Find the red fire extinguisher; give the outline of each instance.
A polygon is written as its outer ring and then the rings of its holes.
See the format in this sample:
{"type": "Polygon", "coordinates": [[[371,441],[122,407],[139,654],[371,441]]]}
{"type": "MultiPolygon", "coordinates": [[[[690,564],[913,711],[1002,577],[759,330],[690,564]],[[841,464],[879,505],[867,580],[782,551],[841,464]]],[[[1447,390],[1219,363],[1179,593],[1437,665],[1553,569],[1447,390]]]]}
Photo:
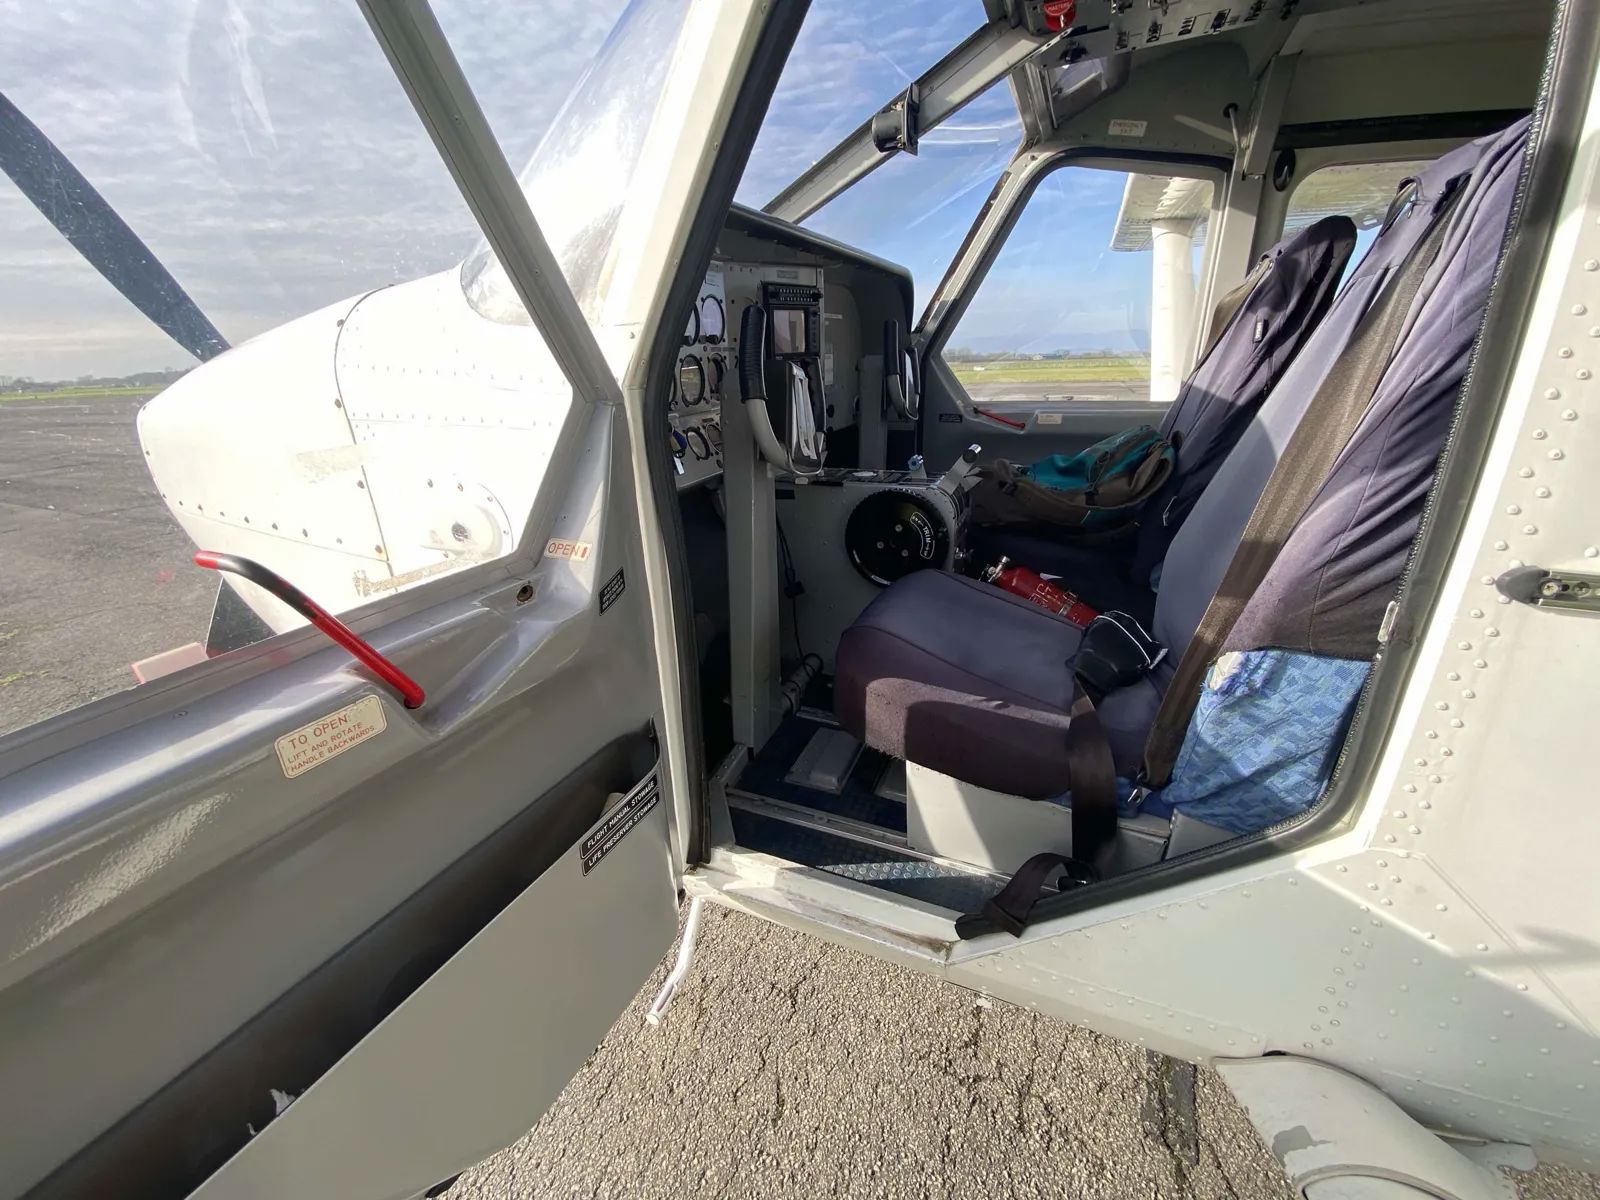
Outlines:
{"type": "Polygon", "coordinates": [[[1015,594],[1040,607],[1062,616],[1070,623],[1081,628],[1086,627],[1099,613],[1076,596],[1027,568],[1011,564],[1009,557],[1002,557],[982,574],[984,580],[1015,594]]]}
{"type": "Polygon", "coordinates": [[[1076,0],[1045,0],[1041,7],[1046,30],[1050,32],[1061,32],[1076,20],[1076,0]]]}

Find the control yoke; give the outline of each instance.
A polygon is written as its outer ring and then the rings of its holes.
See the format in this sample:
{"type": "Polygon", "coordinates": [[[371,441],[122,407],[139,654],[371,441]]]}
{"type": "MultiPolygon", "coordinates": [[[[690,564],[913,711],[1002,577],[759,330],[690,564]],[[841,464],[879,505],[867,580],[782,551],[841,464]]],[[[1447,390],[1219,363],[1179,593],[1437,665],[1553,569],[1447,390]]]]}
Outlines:
{"type": "Polygon", "coordinates": [[[755,440],[763,457],[777,469],[799,475],[815,475],[821,472],[825,454],[825,435],[817,426],[816,399],[820,392],[820,381],[801,362],[773,355],[769,343],[769,314],[765,305],[751,304],[741,314],[739,369],[741,400],[745,406],[755,440]],[[773,427],[772,399],[768,393],[768,366],[774,371],[782,437],[773,427]]]}
{"type": "Polygon", "coordinates": [[[914,370],[904,344],[900,322],[892,319],[885,322],[883,351],[885,399],[885,413],[911,421],[919,419],[920,397],[914,370]]]}

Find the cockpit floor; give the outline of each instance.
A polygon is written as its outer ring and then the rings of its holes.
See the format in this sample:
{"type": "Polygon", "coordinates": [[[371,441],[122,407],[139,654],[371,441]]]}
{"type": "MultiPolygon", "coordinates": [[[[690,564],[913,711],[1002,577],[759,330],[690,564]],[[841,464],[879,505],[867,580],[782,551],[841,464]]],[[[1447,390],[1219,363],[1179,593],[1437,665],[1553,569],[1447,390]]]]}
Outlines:
{"type": "Polygon", "coordinates": [[[756,795],[883,829],[903,838],[907,830],[905,804],[878,794],[879,783],[894,761],[877,751],[864,747],[839,792],[799,784],[788,778],[817,732],[833,727],[813,709],[786,718],[736,782],[736,788],[756,795]]]}

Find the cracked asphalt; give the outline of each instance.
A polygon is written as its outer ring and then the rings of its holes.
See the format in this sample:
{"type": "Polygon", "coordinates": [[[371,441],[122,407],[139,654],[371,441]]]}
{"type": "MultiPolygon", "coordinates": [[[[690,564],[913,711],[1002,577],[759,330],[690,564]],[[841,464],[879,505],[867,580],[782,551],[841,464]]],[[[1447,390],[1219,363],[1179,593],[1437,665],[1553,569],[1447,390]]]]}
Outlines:
{"type": "MultiPolygon", "coordinates": [[[[666,971],[664,963],[550,1111],[522,1141],[460,1177],[450,1200],[529,1200],[536,1197],[760,1197],[765,1200],[822,1196],[909,1198],[1224,1198],[1282,1200],[1293,1193],[1236,1102],[1215,1075],[1084,1029],[1069,1026],[742,915],[712,907],[706,914],[694,967],[663,1027],[649,1028],[642,1015],[666,971]]],[[[1518,1194],[1531,1200],[1600,1200],[1600,1180],[1544,1166],[1518,1180],[1518,1194]]]]}

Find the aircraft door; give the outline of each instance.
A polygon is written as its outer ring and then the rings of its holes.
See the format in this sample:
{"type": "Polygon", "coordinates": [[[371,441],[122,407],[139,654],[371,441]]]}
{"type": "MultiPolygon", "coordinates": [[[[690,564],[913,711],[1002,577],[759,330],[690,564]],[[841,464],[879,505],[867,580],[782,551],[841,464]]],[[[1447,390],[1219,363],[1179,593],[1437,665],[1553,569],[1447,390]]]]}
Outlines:
{"type": "MultiPolygon", "coordinates": [[[[536,222],[427,6],[375,6],[325,47],[341,66],[323,79],[359,78],[376,40],[470,208],[488,247],[462,266],[356,297],[229,348],[219,334],[200,365],[144,408],[131,452],[162,474],[149,491],[172,511],[173,571],[217,570],[262,626],[261,640],[10,732],[0,742],[0,1087],[0,1196],[135,1195],[399,1197],[420,1195],[525,1133],[585,1060],[671,944],[693,806],[673,751],[684,744],[656,517],[640,461],[639,391],[623,392],[586,316],[609,299],[567,260],[572,231],[536,222]],[[255,501],[254,509],[161,487],[167,471],[255,501]],[[293,523],[265,507],[295,501],[293,523]]],[[[763,24],[755,5],[689,6],[635,2],[579,87],[597,87],[621,69],[660,102],[656,134],[677,122],[708,163],[717,141],[671,107],[722,113],[763,24]],[[692,85],[679,97],[662,72],[638,72],[640,44],[692,85]],[[681,28],[714,63],[664,52],[681,28]]],[[[678,195],[642,185],[658,235],[627,261],[635,309],[666,289],[700,182],[677,170],[678,195]]],[[[309,62],[320,52],[311,33],[284,53],[309,62]]],[[[424,156],[402,158],[422,195],[424,156]]],[[[64,127],[34,104],[38,130],[64,127]]],[[[604,142],[614,172],[628,148],[604,142]]]]}

